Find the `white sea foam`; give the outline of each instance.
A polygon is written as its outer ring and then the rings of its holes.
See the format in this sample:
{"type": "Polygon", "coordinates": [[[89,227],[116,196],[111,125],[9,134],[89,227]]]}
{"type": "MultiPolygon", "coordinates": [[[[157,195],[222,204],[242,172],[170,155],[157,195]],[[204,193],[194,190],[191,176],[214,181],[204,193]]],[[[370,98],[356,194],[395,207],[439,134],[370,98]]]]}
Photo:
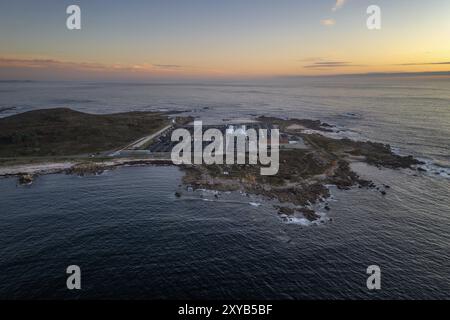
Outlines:
{"type": "Polygon", "coordinates": [[[291,217],[287,217],[283,220],[287,223],[292,224],[297,224],[303,226],[311,226],[312,224],[312,222],[305,218],[291,217]]]}
{"type": "Polygon", "coordinates": [[[249,202],[249,205],[256,207],[257,207],[261,206],[261,203],[251,202],[249,202]]]}
{"type": "Polygon", "coordinates": [[[450,179],[450,168],[436,164],[437,163],[432,160],[428,159],[418,159],[424,163],[423,165],[416,166],[425,170],[427,170],[424,173],[430,176],[437,176],[445,178],[450,179]]]}

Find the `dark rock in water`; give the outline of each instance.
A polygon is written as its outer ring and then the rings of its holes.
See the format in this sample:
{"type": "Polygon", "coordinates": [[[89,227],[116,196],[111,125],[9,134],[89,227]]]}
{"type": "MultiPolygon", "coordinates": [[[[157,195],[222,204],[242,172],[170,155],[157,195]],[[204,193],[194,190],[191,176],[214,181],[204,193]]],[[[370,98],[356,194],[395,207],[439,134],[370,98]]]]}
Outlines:
{"type": "Polygon", "coordinates": [[[366,188],[370,188],[373,183],[372,181],[367,180],[363,179],[359,179],[358,182],[359,187],[361,188],[365,187],[366,188]]]}
{"type": "Polygon", "coordinates": [[[351,118],[358,118],[362,116],[358,114],[353,112],[347,112],[343,114],[343,116],[351,118]]]}
{"type": "Polygon", "coordinates": [[[26,184],[31,184],[33,181],[33,176],[30,174],[21,174],[19,177],[19,184],[25,185],[26,184]]]}
{"type": "Polygon", "coordinates": [[[277,207],[278,209],[278,214],[281,215],[285,215],[290,216],[294,215],[295,211],[295,209],[287,207],[277,207]]]}
{"type": "Polygon", "coordinates": [[[278,208],[278,215],[294,216],[296,211],[300,212],[305,218],[312,222],[317,220],[321,217],[314,212],[316,211],[306,208],[302,208],[298,209],[287,207],[280,207],[282,206],[276,208],[278,208]]]}
{"type": "Polygon", "coordinates": [[[219,198],[218,194],[215,194],[214,196],[217,200],[219,198]]]}
{"type": "Polygon", "coordinates": [[[418,166],[417,171],[423,172],[427,172],[427,170],[421,167],[419,167],[418,166]]]}
{"type": "Polygon", "coordinates": [[[315,211],[307,208],[303,208],[298,210],[300,212],[304,215],[305,218],[312,222],[313,221],[318,220],[320,217],[315,211]]]}
{"type": "Polygon", "coordinates": [[[386,191],[381,191],[382,196],[383,195],[386,195],[387,194],[386,191]]]}
{"type": "Polygon", "coordinates": [[[330,211],[331,210],[329,206],[327,204],[324,208],[325,210],[330,211]]]}
{"type": "Polygon", "coordinates": [[[386,189],[390,189],[391,187],[390,186],[385,184],[384,186],[386,189]]]}
{"type": "Polygon", "coordinates": [[[179,192],[175,192],[175,196],[178,198],[182,197],[181,196],[181,193],[179,192]]]}

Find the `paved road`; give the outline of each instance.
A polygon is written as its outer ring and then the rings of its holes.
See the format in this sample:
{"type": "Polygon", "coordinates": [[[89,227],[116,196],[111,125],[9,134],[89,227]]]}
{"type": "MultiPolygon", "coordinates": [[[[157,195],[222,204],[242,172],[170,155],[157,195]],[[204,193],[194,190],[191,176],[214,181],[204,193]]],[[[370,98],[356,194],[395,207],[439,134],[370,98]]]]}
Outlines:
{"type": "Polygon", "coordinates": [[[153,139],[161,134],[165,131],[169,129],[174,125],[171,124],[152,134],[141,138],[118,150],[113,153],[112,152],[112,156],[117,155],[119,155],[121,151],[126,150],[138,150],[153,139]]]}
{"type": "Polygon", "coordinates": [[[139,149],[143,146],[149,142],[153,139],[172,127],[172,125],[169,125],[165,127],[157,132],[153,134],[142,138],[136,141],[130,145],[127,149],[135,149],[133,150],[139,149]]]}

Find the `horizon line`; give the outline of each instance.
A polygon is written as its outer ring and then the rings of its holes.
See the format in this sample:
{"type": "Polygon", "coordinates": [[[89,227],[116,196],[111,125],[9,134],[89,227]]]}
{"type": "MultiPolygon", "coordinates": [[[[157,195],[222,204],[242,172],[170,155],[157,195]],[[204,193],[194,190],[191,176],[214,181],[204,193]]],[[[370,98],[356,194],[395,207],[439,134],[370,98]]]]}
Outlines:
{"type": "Polygon", "coordinates": [[[261,76],[254,76],[232,77],[234,76],[219,78],[197,77],[171,77],[148,79],[83,79],[74,80],[66,79],[65,80],[59,79],[48,80],[30,79],[4,79],[0,78],[0,83],[26,82],[30,83],[31,82],[109,82],[113,83],[124,82],[130,83],[131,82],[141,83],[157,81],[158,82],[167,82],[178,81],[182,82],[191,81],[207,81],[216,82],[220,81],[251,80],[285,79],[306,78],[321,78],[344,77],[349,77],[353,76],[366,77],[391,76],[450,76],[450,70],[446,71],[435,71],[413,72],[377,72],[355,73],[350,73],[318,75],[283,75],[261,76]]]}

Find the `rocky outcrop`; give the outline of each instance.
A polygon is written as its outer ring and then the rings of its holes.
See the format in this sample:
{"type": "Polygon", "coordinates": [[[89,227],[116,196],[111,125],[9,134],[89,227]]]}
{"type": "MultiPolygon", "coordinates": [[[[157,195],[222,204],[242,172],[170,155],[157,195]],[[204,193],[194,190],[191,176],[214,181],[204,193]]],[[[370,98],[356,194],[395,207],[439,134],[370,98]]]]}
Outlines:
{"type": "Polygon", "coordinates": [[[33,175],[26,173],[22,173],[24,174],[20,174],[18,180],[19,184],[23,185],[27,185],[32,184],[34,179],[33,175]]]}

